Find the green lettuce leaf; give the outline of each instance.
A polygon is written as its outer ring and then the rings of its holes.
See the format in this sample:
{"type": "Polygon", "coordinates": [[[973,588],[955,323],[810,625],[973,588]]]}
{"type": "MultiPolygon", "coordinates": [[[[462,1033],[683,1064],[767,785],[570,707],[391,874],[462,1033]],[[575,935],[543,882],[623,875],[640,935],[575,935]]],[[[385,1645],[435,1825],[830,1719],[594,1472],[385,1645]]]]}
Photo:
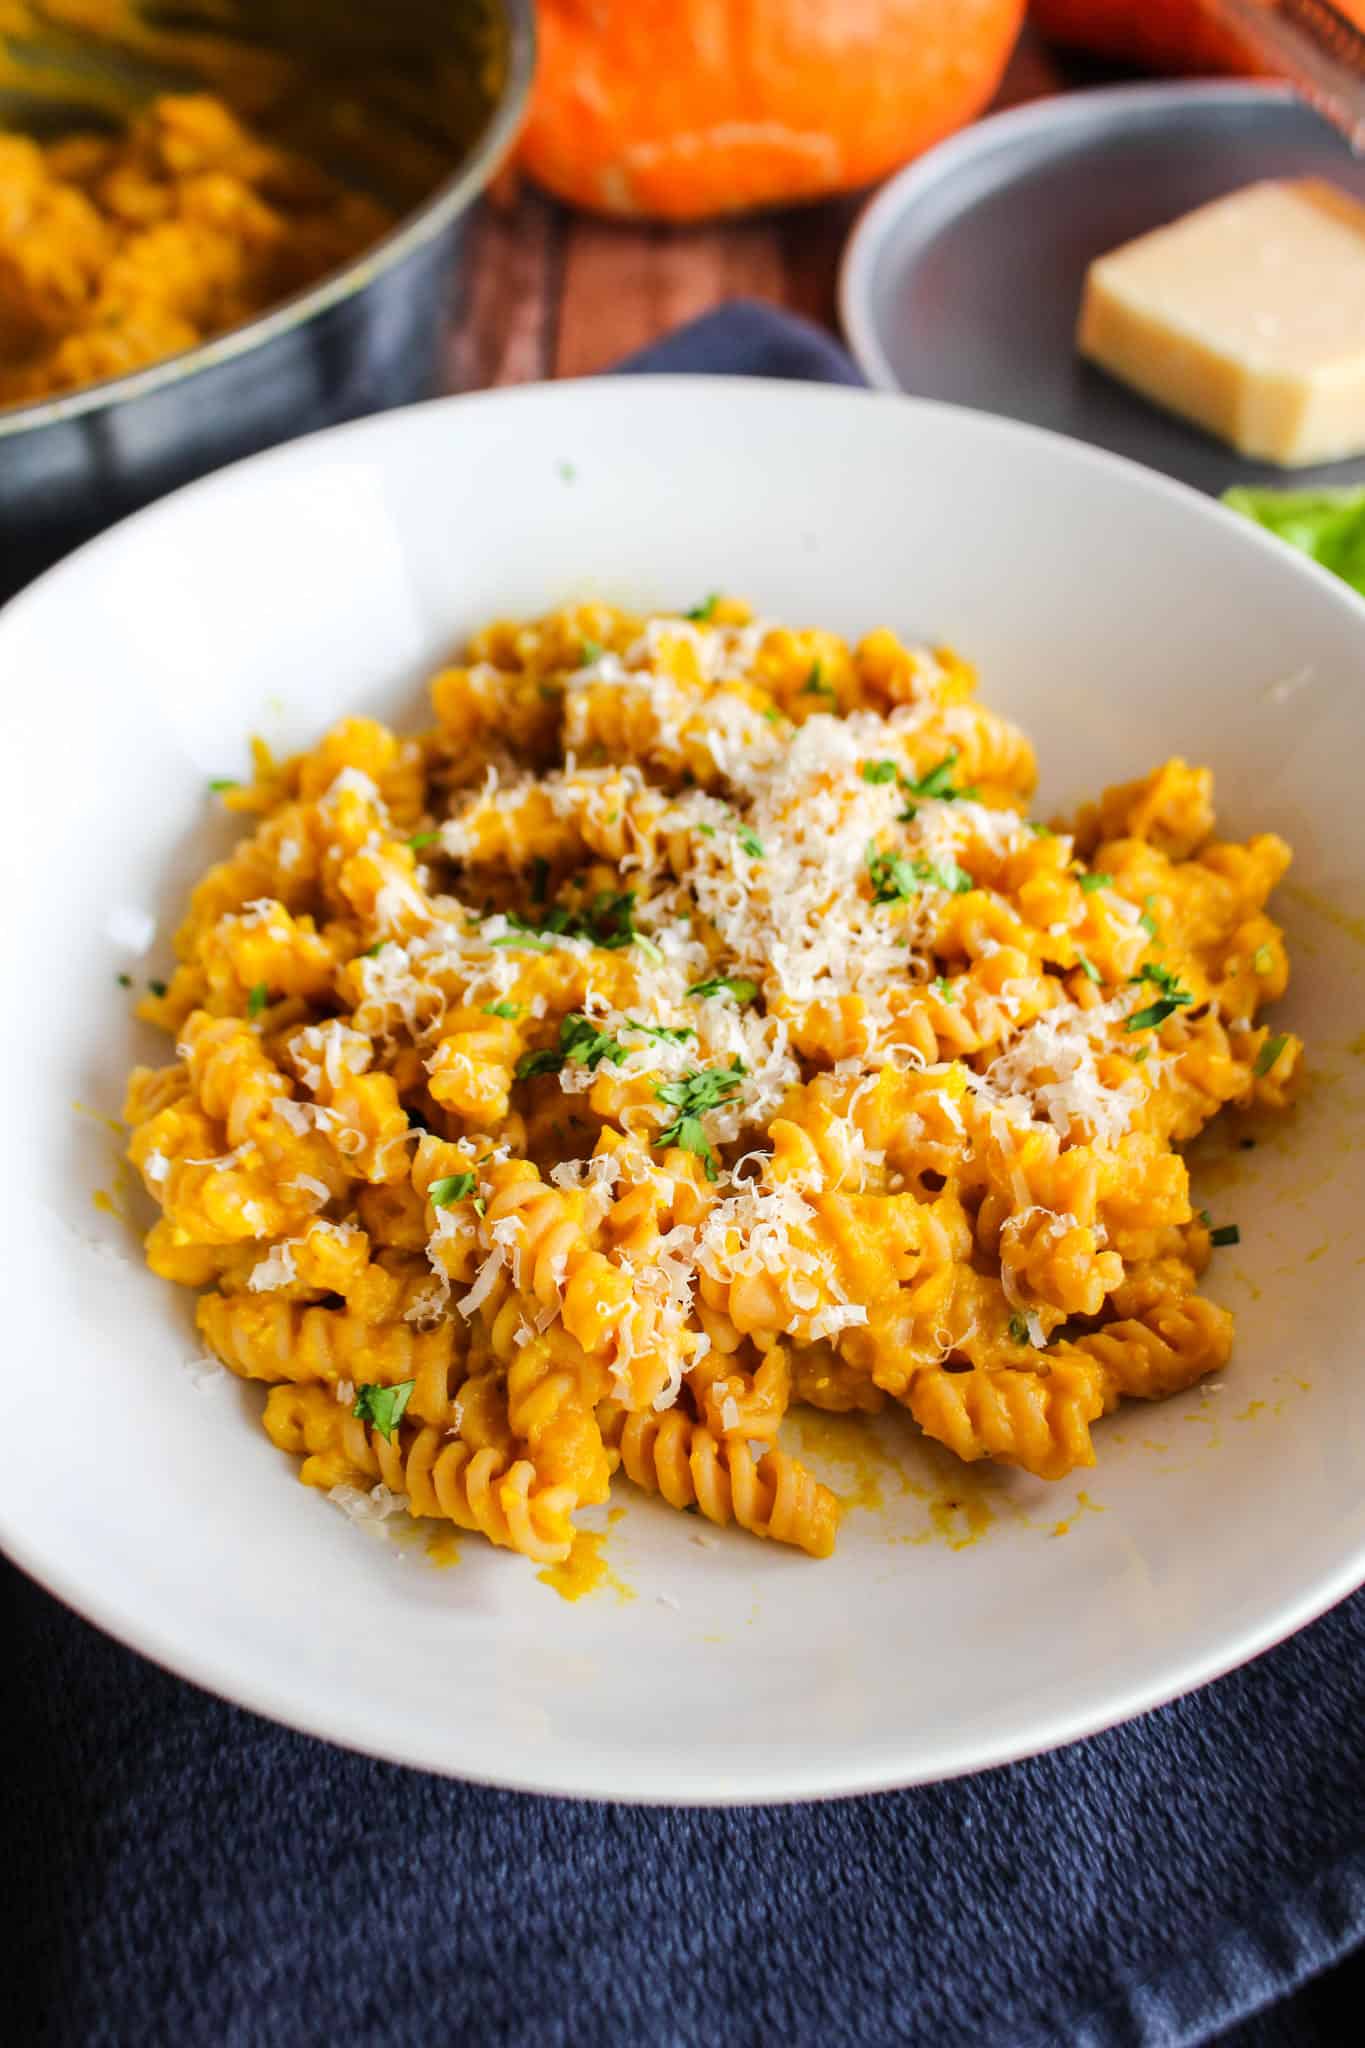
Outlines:
{"type": "Polygon", "coordinates": [[[1238,487],[1228,490],[1222,499],[1230,508],[1262,525],[1365,595],[1365,489],[1326,491],[1288,491],[1279,489],[1238,487]]]}

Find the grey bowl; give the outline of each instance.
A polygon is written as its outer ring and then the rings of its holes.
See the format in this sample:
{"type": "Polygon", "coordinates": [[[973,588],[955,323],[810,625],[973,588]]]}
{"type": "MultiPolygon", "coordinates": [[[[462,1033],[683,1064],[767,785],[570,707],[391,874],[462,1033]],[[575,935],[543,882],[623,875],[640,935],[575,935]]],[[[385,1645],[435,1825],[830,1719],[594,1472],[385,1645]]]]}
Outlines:
{"type": "Polygon", "coordinates": [[[1073,337],[1084,275],[1092,258],[1227,191],[1265,177],[1315,175],[1333,179],[1365,200],[1365,168],[1341,139],[1287,89],[1237,82],[1100,88],[1034,104],[986,120],[928,154],[885,187],[866,208],[845,255],[840,308],[852,350],[872,385],[969,405],[1051,428],[1128,456],[1210,492],[1257,481],[1299,485],[1365,483],[1365,460],[1294,472],[1244,460],[1196,428],[1159,410],[1076,356],[1073,337]]]}
{"type": "MultiPolygon", "coordinates": [[[[446,319],[457,283],[469,210],[510,146],[523,113],[535,61],[531,0],[488,0],[505,31],[501,88],[454,169],[380,241],[355,261],[249,323],[143,370],[35,404],[0,410],[0,601],[92,534],[152,499],[217,467],[304,432],[429,396],[438,388],[446,319]]],[[[454,0],[403,6],[393,2],[385,14],[396,38],[409,15],[414,36],[459,14],[454,0]]]]}

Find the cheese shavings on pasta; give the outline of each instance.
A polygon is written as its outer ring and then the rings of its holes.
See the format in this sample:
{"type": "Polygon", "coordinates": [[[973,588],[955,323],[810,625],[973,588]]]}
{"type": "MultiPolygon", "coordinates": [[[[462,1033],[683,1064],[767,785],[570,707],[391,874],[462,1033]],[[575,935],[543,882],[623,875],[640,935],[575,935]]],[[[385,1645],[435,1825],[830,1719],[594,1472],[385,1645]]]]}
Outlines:
{"type": "Polygon", "coordinates": [[[146,1246],[155,1271],[199,1290],[202,1335],[233,1372],[267,1384],[265,1428],[313,1484],[356,1513],[441,1516],[543,1562],[568,1554],[577,1509],[604,1501],[614,1472],[680,1506],[824,1556],[833,1546],[838,1502],[780,1443],[791,1403],[872,1413],[889,1398],[964,1459],[990,1458],[1050,1478],[1093,1461],[1091,1426],[1121,1399],[1171,1394],[1227,1362],[1231,1318],[1196,1291],[1212,1240],[1192,1205],[1180,1148],[1226,1104],[1286,1105],[1302,1048],[1257,1018],[1288,982],[1282,937],[1264,907],[1290,856],[1276,837],[1216,841],[1208,772],[1171,760],[1051,830],[1028,818],[1034,762],[1023,734],[975,701],[973,674],[954,654],[765,623],[724,598],[682,617],[634,618],[594,603],[487,629],[431,685],[437,725],[414,740],[358,716],[225,799],[254,829],[193,891],[170,986],[140,1007],[175,1039],[174,1063],[131,1077],[130,1154],[161,1213],[146,1246]]]}

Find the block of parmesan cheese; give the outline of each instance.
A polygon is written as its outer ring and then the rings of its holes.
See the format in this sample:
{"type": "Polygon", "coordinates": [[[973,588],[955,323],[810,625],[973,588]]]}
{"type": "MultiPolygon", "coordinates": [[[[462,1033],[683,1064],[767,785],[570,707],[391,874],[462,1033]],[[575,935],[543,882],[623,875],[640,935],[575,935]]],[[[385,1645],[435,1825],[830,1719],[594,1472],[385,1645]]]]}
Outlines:
{"type": "Polygon", "coordinates": [[[1081,353],[1155,402],[1214,433],[1243,454],[1291,468],[1365,453],[1365,207],[1330,183],[1307,179],[1257,184],[1217,200],[1094,261],[1087,276],[1077,338],[1081,353]]]}

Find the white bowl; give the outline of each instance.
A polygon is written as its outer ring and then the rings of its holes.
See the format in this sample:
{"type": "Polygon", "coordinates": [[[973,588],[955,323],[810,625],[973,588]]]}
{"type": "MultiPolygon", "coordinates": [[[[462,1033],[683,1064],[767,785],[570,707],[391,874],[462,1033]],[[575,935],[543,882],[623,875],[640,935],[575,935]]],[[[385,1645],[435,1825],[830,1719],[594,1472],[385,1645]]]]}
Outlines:
{"type": "Polygon", "coordinates": [[[209,479],[143,513],[69,560],[0,615],[0,833],[8,907],[0,1033],[7,1456],[0,1539],[23,1567],[97,1624],[198,1682],[296,1726],[408,1763],[537,1790],[633,1799],[743,1801],[851,1792],[960,1773],[1074,1738],[1203,1682],[1309,1620],[1365,1577],[1360,1146],[1365,804],[1361,779],[1365,605],[1275,542],[1184,489],[1081,446],[967,411],[861,393],[688,378],[592,382],[441,402],[304,440],[209,479]],[[132,1023],[116,975],[160,973],[188,881],[232,836],[208,811],[207,778],[241,770],[248,731],[294,746],[350,708],[422,722],[422,677],[476,622],[590,593],[672,607],[717,587],[749,595],[770,616],[949,640],[980,664],[984,695],[1037,737],[1045,803],[1065,803],[1177,752],[1215,767],[1228,833],[1274,828],[1295,843],[1299,862],[1279,901],[1297,971],[1280,1017],[1309,1039],[1310,1086],[1298,1112],[1252,1153],[1217,1145],[1198,1187],[1243,1241],[1217,1258],[1212,1290],[1240,1313],[1240,1343],[1220,1386],[1101,1424],[1098,1469],[1059,1486],[953,1465],[903,1427],[838,1426],[834,1439],[888,1444],[885,1466],[828,1469],[886,1504],[847,1516],[836,1558],[823,1564],[705,1526],[637,1496],[607,1546],[630,1601],[609,1589],[567,1605],[521,1560],[463,1539],[456,1569],[437,1569],[417,1542],[377,1540],[302,1486],[253,1421],[258,1397],[224,1375],[196,1384],[190,1298],[142,1270],[113,1132],[125,1069],[163,1043],[132,1023]],[[159,937],[138,954],[147,912],[159,937]]]}

